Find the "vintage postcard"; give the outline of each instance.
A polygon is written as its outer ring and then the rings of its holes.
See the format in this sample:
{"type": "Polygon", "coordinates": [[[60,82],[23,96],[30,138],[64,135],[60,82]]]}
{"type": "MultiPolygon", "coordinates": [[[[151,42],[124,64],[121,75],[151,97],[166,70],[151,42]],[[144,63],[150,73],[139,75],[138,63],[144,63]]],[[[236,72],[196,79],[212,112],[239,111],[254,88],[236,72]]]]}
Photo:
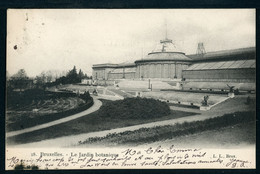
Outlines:
{"type": "Polygon", "coordinates": [[[7,34],[6,129],[6,170],[88,169],[256,169],[256,161],[256,34],[255,9],[7,9],[7,34]]]}

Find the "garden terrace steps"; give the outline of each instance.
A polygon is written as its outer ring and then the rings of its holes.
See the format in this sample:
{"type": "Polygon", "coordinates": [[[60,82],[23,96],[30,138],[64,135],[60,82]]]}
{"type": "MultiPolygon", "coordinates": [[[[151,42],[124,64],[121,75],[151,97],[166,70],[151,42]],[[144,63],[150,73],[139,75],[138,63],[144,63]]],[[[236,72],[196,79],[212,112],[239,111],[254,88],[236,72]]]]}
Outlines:
{"type": "Polygon", "coordinates": [[[116,94],[113,92],[107,89],[105,91],[104,89],[104,94],[107,95],[115,96],[116,94]]]}
{"type": "Polygon", "coordinates": [[[134,97],[132,95],[125,92],[121,90],[112,88],[107,89],[111,91],[114,93],[116,93],[116,94],[125,98],[130,97],[134,97]]]}
{"type": "Polygon", "coordinates": [[[238,89],[240,91],[255,91],[256,85],[255,83],[243,83],[225,82],[196,82],[191,81],[189,82],[184,82],[183,85],[183,89],[186,90],[210,90],[210,89],[214,91],[229,91],[229,86],[228,88],[227,84],[230,86],[234,86],[234,89],[238,89]]]}
{"type": "Polygon", "coordinates": [[[196,105],[200,106],[202,101],[203,101],[204,96],[207,95],[209,96],[209,100],[208,101],[209,105],[214,105],[214,104],[227,98],[227,96],[225,95],[208,94],[198,93],[182,92],[168,91],[164,91],[156,92],[153,91],[149,92],[144,92],[142,93],[142,97],[152,98],[156,99],[165,100],[170,102],[171,101],[180,102],[180,104],[185,104],[183,103],[196,105]]]}

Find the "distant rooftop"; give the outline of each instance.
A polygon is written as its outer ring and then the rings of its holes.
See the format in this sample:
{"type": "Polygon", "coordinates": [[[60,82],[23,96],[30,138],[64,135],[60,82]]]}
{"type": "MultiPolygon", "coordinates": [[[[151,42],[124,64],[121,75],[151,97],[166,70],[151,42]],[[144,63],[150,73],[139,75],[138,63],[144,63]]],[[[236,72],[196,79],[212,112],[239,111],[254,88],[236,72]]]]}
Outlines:
{"type": "Polygon", "coordinates": [[[131,61],[128,61],[118,64],[118,67],[133,66],[135,66],[135,63],[131,61]]]}
{"type": "Polygon", "coordinates": [[[102,63],[104,64],[95,64],[91,67],[96,68],[100,68],[109,67],[113,68],[118,66],[118,64],[106,63],[102,63]]]}
{"type": "MultiPolygon", "coordinates": [[[[129,67],[136,66],[136,62],[143,62],[167,60],[172,61],[172,60],[177,61],[187,61],[202,62],[218,60],[223,60],[221,61],[229,60],[250,59],[255,59],[256,57],[256,48],[254,47],[249,47],[247,48],[242,48],[229,50],[225,50],[210,52],[203,54],[197,54],[185,55],[184,53],[180,52],[152,52],[147,55],[144,59],[140,59],[135,61],[135,63],[131,61],[127,61],[119,64],[108,63],[100,64],[94,64],[92,68],[116,68],[129,67]]],[[[167,42],[171,43],[171,40],[164,40],[160,42],[167,42]]]]}
{"type": "Polygon", "coordinates": [[[188,57],[183,53],[173,52],[159,52],[155,53],[150,53],[143,59],[135,61],[137,62],[154,61],[174,61],[172,60],[177,61],[191,61],[192,59],[188,57]]]}
{"type": "Polygon", "coordinates": [[[202,60],[206,60],[219,59],[223,58],[223,59],[236,56],[238,55],[243,57],[244,54],[247,59],[251,59],[255,58],[256,48],[254,47],[249,47],[245,48],[242,48],[229,50],[225,50],[210,52],[203,54],[196,54],[186,55],[193,60],[197,61],[202,60]],[[252,56],[247,56],[250,55],[252,56]]]}
{"type": "Polygon", "coordinates": [[[117,68],[124,67],[135,66],[135,63],[130,61],[128,61],[118,64],[107,63],[99,64],[95,64],[91,67],[94,68],[117,68]]]}

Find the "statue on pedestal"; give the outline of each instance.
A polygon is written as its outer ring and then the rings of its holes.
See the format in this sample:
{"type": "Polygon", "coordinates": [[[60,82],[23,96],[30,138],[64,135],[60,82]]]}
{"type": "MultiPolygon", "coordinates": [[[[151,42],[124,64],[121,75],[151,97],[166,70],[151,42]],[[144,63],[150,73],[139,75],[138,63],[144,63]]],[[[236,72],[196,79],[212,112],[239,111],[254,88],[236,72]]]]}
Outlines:
{"type": "Polygon", "coordinates": [[[207,95],[205,96],[204,97],[204,98],[202,102],[201,101],[202,105],[203,106],[208,106],[208,102],[209,96],[207,95]]]}
{"type": "Polygon", "coordinates": [[[229,91],[230,93],[234,93],[234,87],[236,86],[230,86],[227,84],[228,88],[229,87],[229,91]]]}

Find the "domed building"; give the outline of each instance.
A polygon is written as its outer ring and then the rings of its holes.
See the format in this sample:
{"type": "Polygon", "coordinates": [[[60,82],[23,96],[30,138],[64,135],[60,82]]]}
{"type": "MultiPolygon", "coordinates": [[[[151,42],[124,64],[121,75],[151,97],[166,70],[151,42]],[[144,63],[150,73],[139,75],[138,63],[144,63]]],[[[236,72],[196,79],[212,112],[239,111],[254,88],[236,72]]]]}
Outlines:
{"type": "Polygon", "coordinates": [[[174,44],[173,45],[172,40],[166,38],[165,40],[161,40],[159,45],[150,53],[144,58],[139,60],[135,61],[137,67],[136,76],[138,78],[160,78],[160,79],[164,78],[173,79],[173,78],[177,79],[181,79],[182,77],[182,70],[187,69],[187,68],[191,63],[192,59],[186,56],[182,51],[178,50],[174,44]]]}
{"type": "Polygon", "coordinates": [[[148,79],[152,78],[157,79],[155,78],[162,79],[179,79],[183,78],[182,71],[188,67],[192,63],[192,59],[186,56],[182,51],[178,50],[171,40],[166,38],[159,43],[154,50],[145,57],[143,59],[137,60],[133,63],[128,63],[130,62],[118,64],[101,64],[93,65],[93,78],[98,80],[121,79],[148,79]]]}
{"type": "Polygon", "coordinates": [[[125,79],[143,80],[147,79],[166,81],[178,81],[183,80],[191,82],[235,82],[239,83],[250,82],[255,82],[255,74],[256,70],[255,65],[256,51],[255,47],[243,48],[211,52],[201,51],[201,45],[199,42],[197,54],[187,55],[178,49],[171,39],[164,38],[166,39],[160,41],[160,42],[153,51],[143,58],[135,61],[136,62],[127,62],[119,64],[97,64],[92,67],[93,71],[92,76],[94,80],[106,80],[125,79]]]}

